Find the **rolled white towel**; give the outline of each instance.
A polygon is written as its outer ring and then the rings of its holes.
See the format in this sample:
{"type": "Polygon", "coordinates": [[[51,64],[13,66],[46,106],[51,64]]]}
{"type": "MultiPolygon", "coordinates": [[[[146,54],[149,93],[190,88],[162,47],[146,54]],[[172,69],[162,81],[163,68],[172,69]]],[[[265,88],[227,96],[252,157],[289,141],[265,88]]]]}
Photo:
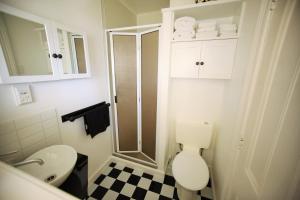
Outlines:
{"type": "Polygon", "coordinates": [[[175,31],[173,34],[173,39],[176,40],[184,40],[193,39],[195,36],[195,31],[175,31]]]}
{"type": "Polygon", "coordinates": [[[198,39],[202,38],[217,37],[218,33],[218,31],[214,30],[216,31],[211,31],[201,32],[197,32],[196,35],[197,40],[198,39]]]}
{"type": "Polygon", "coordinates": [[[195,31],[195,30],[194,26],[187,26],[185,27],[175,28],[175,31],[184,32],[188,32],[195,31]]]}
{"type": "Polygon", "coordinates": [[[198,21],[197,26],[199,28],[212,27],[216,27],[217,22],[214,20],[207,20],[203,21],[198,21]]]}
{"type": "Polygon", "coordinates": [[[214,31],[216,30],[216,26],[209,26],[205,27],[199,27],[197,28],[197,32],[201,32],[214,31]]]}
{"type": "Polygon", "coordinates": [[[220,24],[219,27],[220,31],[236,31],[237,29],[237,25],[235,24],[220,24]]]}
{"type": "Polygon", "coordinates": [[[176,19],[174,24],[175,30],[183,30],[181,31],[186,30],[188,31],[195,28],[196,22],[195,18],[186,16],[187,17],[183,17],[176,19]]]}

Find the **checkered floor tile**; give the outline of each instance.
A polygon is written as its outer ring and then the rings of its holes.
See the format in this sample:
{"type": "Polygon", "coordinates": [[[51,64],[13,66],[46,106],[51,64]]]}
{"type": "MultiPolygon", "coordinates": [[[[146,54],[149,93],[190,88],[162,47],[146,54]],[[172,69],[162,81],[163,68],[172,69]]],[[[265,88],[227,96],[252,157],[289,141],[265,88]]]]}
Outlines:
{"type": "MultiPolygon", "coordinates": [[[[166,175],[165,176],[159,175],[154,175],[146,173],[143,170],[130,168],[120,163],[111,163],[96,180],[93,185],[89,189],[89,196],[88,200],[102,199],[107,200],[128,200],[132,199],[141,200],[145,199],[148,200],[166,200],[173,199],[178,200],[177,190],[175,186],[175,180],[172,176],[166,175]]],[[[203,200],[213,200],[212,195],[211,184],[209,180],[208,186],[202,190],[198,192],[199,196],[203,200]]]]}

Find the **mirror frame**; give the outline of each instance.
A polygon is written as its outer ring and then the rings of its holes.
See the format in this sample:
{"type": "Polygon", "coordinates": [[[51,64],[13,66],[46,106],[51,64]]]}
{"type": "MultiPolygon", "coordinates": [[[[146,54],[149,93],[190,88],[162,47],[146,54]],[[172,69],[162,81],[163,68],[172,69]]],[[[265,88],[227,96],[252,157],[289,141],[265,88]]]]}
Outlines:
{"type": "MultiPolygon", "coordinates": [[[[47,81],[56,80],[55,74],[57,73],[57,69],[54,67],[56,64],[56,60],[51,57],[50,60],[52,72],[52,75],[48,75],[16,76],[11,76],[9,73],[1,44],[0,45],[0,70],[1,82],[4,83],[17,83],[30,82],[47,81]]],[[[0,3],[0,11],[7,14],[22,18],[26,20],[27,20],[41,24],[43,24],[45,27],[49,52],[50,56],[55,51],[55,47],[53,43],[51,42],[53,37],[51,33],[51,23],[50,21],[45,19],[20,10],[6,5],[2,3],[0,3]]]]}

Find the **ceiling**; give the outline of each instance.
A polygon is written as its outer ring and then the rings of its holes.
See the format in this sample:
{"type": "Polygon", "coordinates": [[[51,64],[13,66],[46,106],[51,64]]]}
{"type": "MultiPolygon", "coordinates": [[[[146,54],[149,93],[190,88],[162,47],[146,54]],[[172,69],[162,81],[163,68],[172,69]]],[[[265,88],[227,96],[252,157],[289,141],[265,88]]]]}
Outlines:
{"type": "Polygon", "coordinates": [[[163,8],[169,7],[169,0],[119,0],[120,2],[132,12],[135,14],[139,14],[149,12],[155,11],[159,10],[163,8]]]}

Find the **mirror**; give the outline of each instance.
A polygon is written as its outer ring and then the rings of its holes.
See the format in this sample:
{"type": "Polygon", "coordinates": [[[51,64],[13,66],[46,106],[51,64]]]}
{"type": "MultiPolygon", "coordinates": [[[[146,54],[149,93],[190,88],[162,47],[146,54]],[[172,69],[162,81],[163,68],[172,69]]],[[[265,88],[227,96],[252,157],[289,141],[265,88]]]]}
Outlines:
{"type": "Polygon", "coordinates": [[[59,47],[60,49],[63,68],[63,73],[66,74],[83,74],[87,72],[85,53],[84,44],[84,40],[82,35],[70,32],[60,29],[58,29],[59,47]]]}
{"type": "Polygon", "coordinates": [[[0,12],[0,44],[4,54],[4,58],[6,62],[8,70],[10,76],[21,76],[44,75],[49,75],[53,74],[50,60],[48,43],[46,31],[44,25],[34,22],[18,17],[2,12],[0,12]]]}

